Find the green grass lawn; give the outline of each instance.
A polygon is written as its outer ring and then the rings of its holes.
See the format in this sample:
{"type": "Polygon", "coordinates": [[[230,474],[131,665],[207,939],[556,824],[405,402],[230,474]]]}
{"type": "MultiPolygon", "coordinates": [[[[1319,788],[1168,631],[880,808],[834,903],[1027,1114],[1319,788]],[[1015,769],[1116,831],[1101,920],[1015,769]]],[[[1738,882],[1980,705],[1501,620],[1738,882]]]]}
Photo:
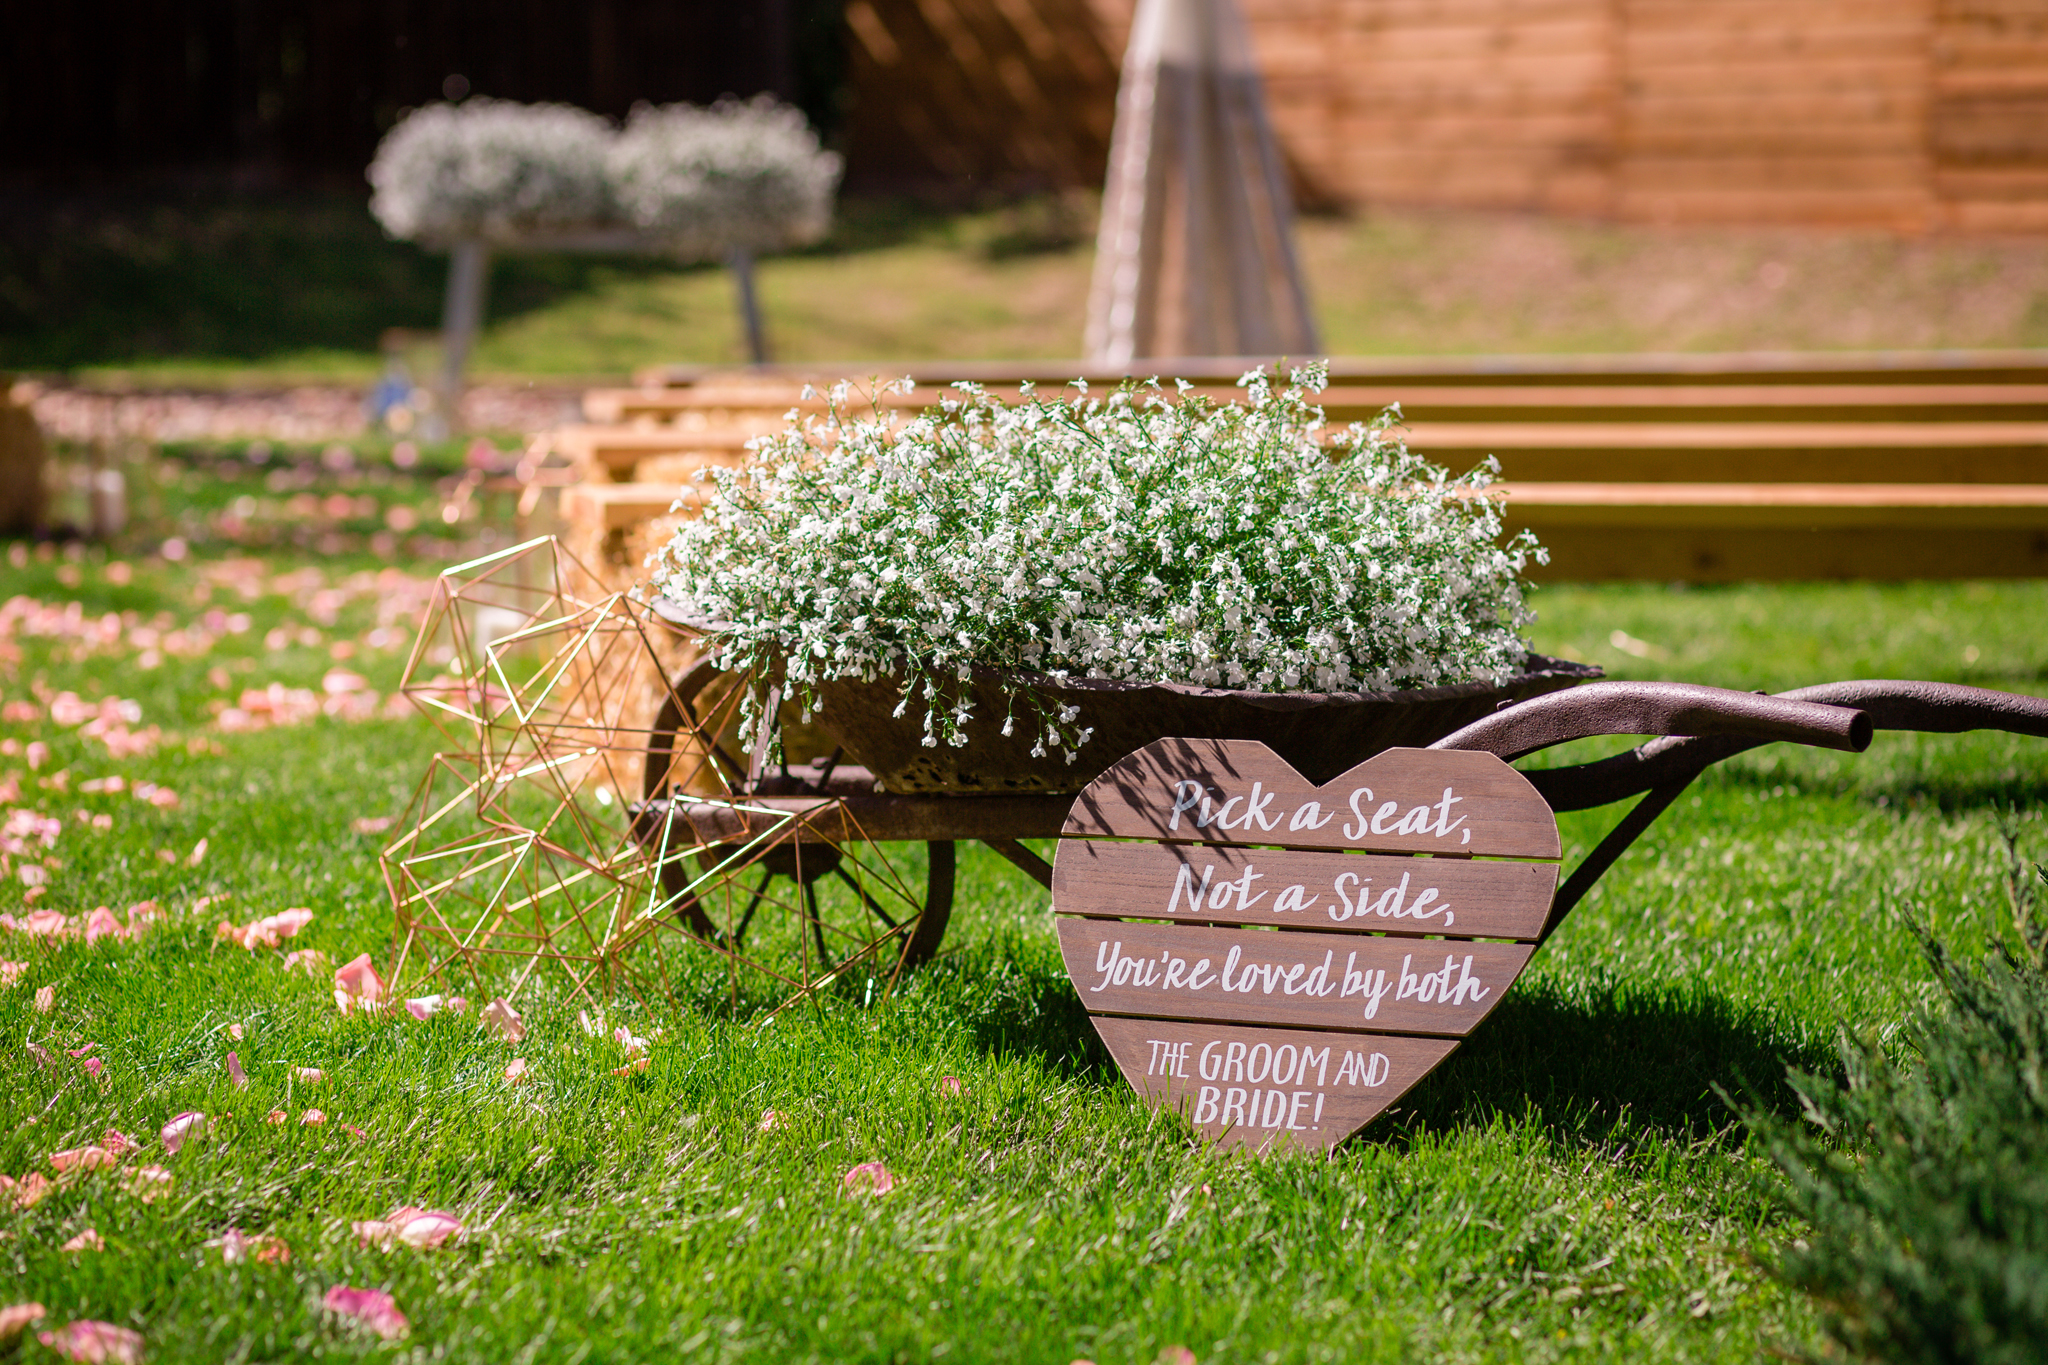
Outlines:
{"type": "MultiPolygon", "coordinates": [[[[1608,224],[1496,214],[1427,213],[1374,206],[1358,216],[1303,219],[1300,249],[1329,354],[2048,346],[2048,243],[2038,239],[1904,238],[1878,233],[1608,224]]],[[[340,193],[127,191],[0,199],[0,368],[62,372],[103,384],[364,382],[376,372],[382,330],[439,326],[444,259],[381,235],[359,196],[340,193]]],[[[948,212],[891,202],[847,201],[827,242],[761,263],[762,305],[777,357],[795,361],[1078,356],[1092,250],[1094,206],[1085,197],[948,212]]],[[[556,255],[499,257],[490,280],[489,323],[473,362],[482,375],[615,379],[649,361],[735,363],[745,355],[729,277],[720,269],[640,259],[556,255]]]]}
{"type": "MultiPolygon", "coordinates": [[[[1766,1273],[1775,1250],[1804,1231],[1779,1210],[1777,1177],[1715,1090],[1750,1091],[1787,1113],[1786,1064],[1826,1069],[1840,1029],[1885,1036],[1929,985],[1900,913],[1922,914],[1964,954],[1982,950],[2007,924],[2000,814],[2039,858],[2048,745],[2005,737],[1883,737],[1863,756],[1764,749],[1713,772],[1608,876],[1464,1049],[1332,1160],[1219,1157],[1137,1102],[1092,1038],[1056,954],[1045,894],[990,853],[967,851],[947,954],[883,1005],[791,1011],[765,1027],[680,1000],[617,1005],[614,1020],[653,1040],[649,1070],[619,1078],[617,1046],[586,1035],[560,993],[521,997],[531,1033],[515,1050],[464,1017],[344,1018],[319,980],[216,938],[213,925],[305,905],[315,919],[288,947],[389,959],[392,916],[364,819],[401,812],[435,743],[423,719],[319,719],[245,734],[220,730],[218,706],[270,682],[316,690],[337,661],[388,693],[405,652],[388,622],[408,601],[392,564],[425,578],[429,562],[358,549],[323,558],[278,539],[258,570],[214,544],[183,563],[26,560],[5,571],[8,594],[81,609],[0,635],[0,694],[24,708],[0,724],[0,790],[61,822],[33,908],[14,856],[0,911],[160,903],[164,918],[136,939],[42,946],[0,933],[0,956],[26,964],[0,999],[0,1172],[20,1179],[112,1127],[142,1140],[123,1168],[160,1164],[175,1181],[153,1202],[126,1192],[120,1171],[87,1172],[0,1221],[10,1300],[141,1330],[153,1361],[382,1356],[456,1360],[832,1359],[1152,1362],[1177,1345],[1204,1361],[1741,1360],[1817,1344],[1813,1310],[1766,1273]],[[133,700],[163,734],[153,752],[124,758],[45,714],[64,691],[133,700]],[[405,1203],[455,1212],[467,1232],[439,1250],[366,1250],[349,1227],[405,1203]],[[334,1285],[389,1289],[412,1335],[387,1345],[322,1314],[334,1285]],[[202,1244],[232,1227],[282,1238],[288,1264],[227,1263],[202,1244]],[[136,641],[132,626],[208,626],[220,636],[198,653],[136,641]],[[157,1130],[185,1109],[214,1115],[211,1135],[167,1156],[157,1130]],[[849,1197],[841,1176],[875,1160],[897,1178],[886,1198],[849,1197]],[[114,775],[174,789],[171,808],[85,785],[114,775]],[[107,612],[136,613],[117,643],[81,638],[107,612]],[[90,1044],[105,1070],[95,1081],[69,1052],[90,1044]],[[501,1078],[515,1054],[532,1069],[522,1088],[501,1078]],[[89,1226],[103,1250],[60,1250],[89,1226]]],[[[1631,675],[1770,689],[1837,677],[1903,675],[2048,690],[2048,583],[1542,590],[1535,644],[1631,675]]],[[[1570,858],[1605,827],[1590,813],[1563,821],[1570,858]]]]}

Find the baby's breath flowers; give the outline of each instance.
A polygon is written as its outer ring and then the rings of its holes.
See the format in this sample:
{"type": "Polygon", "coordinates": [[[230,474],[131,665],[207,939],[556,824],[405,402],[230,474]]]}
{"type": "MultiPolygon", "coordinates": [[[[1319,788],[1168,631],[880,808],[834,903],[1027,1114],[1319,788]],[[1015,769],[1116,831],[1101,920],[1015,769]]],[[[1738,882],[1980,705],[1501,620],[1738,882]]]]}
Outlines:
{"type": "Polygon", "coordinates": [[[1039,730],[1037,753],[1084,744],[1090,730],[1079,708],[1042,703],[1035,683],[1081,677],[1181,683],[1247,691],[1384,691],[1511,676],[1524,664],[1525,568],[1545,555],[1528,531],[1504,540],[1500,504],[1487,495],[1493,461],[1457,478],[1407,451],[1393,408],[1372,423],[1329,434],[1312,397],[1326,385],[1324,367],[1305,367],[1278,391],[1263,370],[1243,376],[1246,402],[1222,404],[1154,382],[1091,398],[1078,381],[1064,397],[1007,403],[966,383],[900,429],[854,412],[851,386],[835,387],[826,415],[762,440],[742,470],[713,470],[700,515],[685,522],[656,559],[655,587],[692,617],[708,622],[725,667],[779,676],[788,696],[814,709],[822,681],[900,677],[904,705],[922,708],[926,745],[964,745],[974,670],[1002,670],[1012,705],[1004,733],[1021,720],[1039,730]]]}

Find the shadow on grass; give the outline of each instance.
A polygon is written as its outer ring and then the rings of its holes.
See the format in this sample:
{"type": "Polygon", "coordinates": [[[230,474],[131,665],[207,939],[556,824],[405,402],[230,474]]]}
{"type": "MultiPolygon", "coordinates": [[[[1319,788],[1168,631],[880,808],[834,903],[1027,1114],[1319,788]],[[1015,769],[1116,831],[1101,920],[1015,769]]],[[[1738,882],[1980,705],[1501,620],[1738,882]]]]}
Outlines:
{"type": "MultiPolygon", "coordinates": [[[[1776,1114],[1795,1113],[1798,1101],[1784,1081],[1788,1066],[1830,1075],[1837,1064],[1831,1046],[1801,1036],[1767,1009],[1739,1006],[1698,986],[1563,985],[1525,980],[1452,1056],[1363,1134],[1363,1140],[1402,1146],[1420,1132],[1488,1123],[1501,1114],[1531,1115],[1567,1142],[1597,1142],[1618,1125],[1659,1130],[1691,1141],[1733,1129],[1736,1118],[1715,1087],[1776,1114]]],[[[978,943],[933,965],[904,997],[906,1027],[960,1026],[983,1053],[1034,1057],[1055,1074],[1104,1088],[1123,1083],[1056,959],[1034,951],[1021,957],[992,941],[978,943]]]]}
{"type": "MultiPolygon", "coordinates": [[[[368,213],[367,195],[337,190],[250,192],[205,187],[125,188],[57,193],[14,190],[0,196],[0,367],[58,369],[197,356],[248,361],[321,351],[375,354],[385,328],[435,329],[439,324],[447,269],[444,256],[387,238],[368,213]]],[[[619,277],[673,273],[674,262],[636,257],[522,254],[493,260],[488,308],[494,321],[517,316],[619,277]]]]}
{"type": "Polygon", "coordinates": [[[1399,1146],[1421,1131],[1489,1122],[1500,1114],[1529,1114],[1567,1140],[1596,1141],[1619,1124],[1699,1140],[1732,1130],[1736,1117],[1716,1088],[1778,1114],[1797,1112],[1797,1100],[1784,1079],[1788,1066],[1826,1075],[1836,1066],[1832,1047],[1797,1035],[1784,1022],[1762,1008],[1739,1006],[1698,986],[1595,986],[1575,988],[1524,980],[1461,1048],[1401,1101],[1397,1111],[1366,1132],[1366,1138],[1399,1146]]]}

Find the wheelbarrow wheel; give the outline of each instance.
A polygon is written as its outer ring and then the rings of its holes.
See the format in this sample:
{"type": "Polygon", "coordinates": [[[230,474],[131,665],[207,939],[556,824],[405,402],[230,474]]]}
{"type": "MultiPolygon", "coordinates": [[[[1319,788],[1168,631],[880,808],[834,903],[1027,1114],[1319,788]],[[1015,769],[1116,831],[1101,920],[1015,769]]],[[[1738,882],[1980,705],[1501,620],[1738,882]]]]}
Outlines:
{"type": "MultiPolygon", "coordinates": [[[[794,825],[774,837],[696,844],[672,822],[642,823],[672,915],[692,936],[725,955],[737,968],[750,968],[799,991],[844,981],[869,998],[934,957],[945,932],[953,901],[957,852],[952,840],[912,844],[823,837],[794,825]]],[[[744,701],[755,680],[706,661],[689,668],[669,689],[651,729],[644,770],[642,811],[693,801],[744,805],[751,797],[812,795],[829,802],[832,792],[868,781],[860,770],[839,764],[836,743],[783,706],[772,723],[780,729],[781,752],[773,762],[765,757],[758,719],[743,728],[744,701]]]]}

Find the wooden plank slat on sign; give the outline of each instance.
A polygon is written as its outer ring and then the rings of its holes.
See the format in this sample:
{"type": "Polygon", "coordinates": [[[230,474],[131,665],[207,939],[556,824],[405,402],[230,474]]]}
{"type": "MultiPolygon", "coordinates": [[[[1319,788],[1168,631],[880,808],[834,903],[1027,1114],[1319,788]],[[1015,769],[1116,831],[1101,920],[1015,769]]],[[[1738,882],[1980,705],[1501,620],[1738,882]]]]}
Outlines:
{"type": "Polygon", "coordinates": [[[1321,1033],[1101,1016],[1090,1020],[1120,1067],[1141,1095],[1183,1114],[1204,1136],[1227,1148],[1246,1145],[1262,1152],[1291,1144],[1324,1151],[1371,1120],[1456,1049],[1453,1040],[1402,1036],[1334,1037],[1321,1033]]]}
{"type": "Polygon", "coordinates": [[[1534,939],[1541,931],[1557,881],[1556,864],[1374,855],[1334,856],[1327,852],[1287,852],[1219,846],[1063,839],[1054,861],[1053,897],[1063,915],[1164,918],[1179,923],[1254,925],[1351,932],[1534,939]]]}
{"type": "Polygon", "coordinates": [[[1311,785],[1266,745],[1243,741],[1168,739],[1152,742],[1114,764],[1076,799],[1063,832],[1066,837],[1113,837],[1465,856],[1559,858],[1561,851],[1551,810],[1526,778],[1491,753],[1389,748],[1323,786],[1311,785]]]}
{"type": "Polygon", "coordinates": [[[1068,973],[1089,1012],[1191,1020],[1205,1019],[1353,1032],[1401,1032],[1453,1037],[1465,1036],[1496,1006],[1535,950],[1531,945],[1483,941],[1398,939],[1342,934],[1190,927],[1181,925],[1097,920],[1059,915],[1055,924],[1068,973]]]}

